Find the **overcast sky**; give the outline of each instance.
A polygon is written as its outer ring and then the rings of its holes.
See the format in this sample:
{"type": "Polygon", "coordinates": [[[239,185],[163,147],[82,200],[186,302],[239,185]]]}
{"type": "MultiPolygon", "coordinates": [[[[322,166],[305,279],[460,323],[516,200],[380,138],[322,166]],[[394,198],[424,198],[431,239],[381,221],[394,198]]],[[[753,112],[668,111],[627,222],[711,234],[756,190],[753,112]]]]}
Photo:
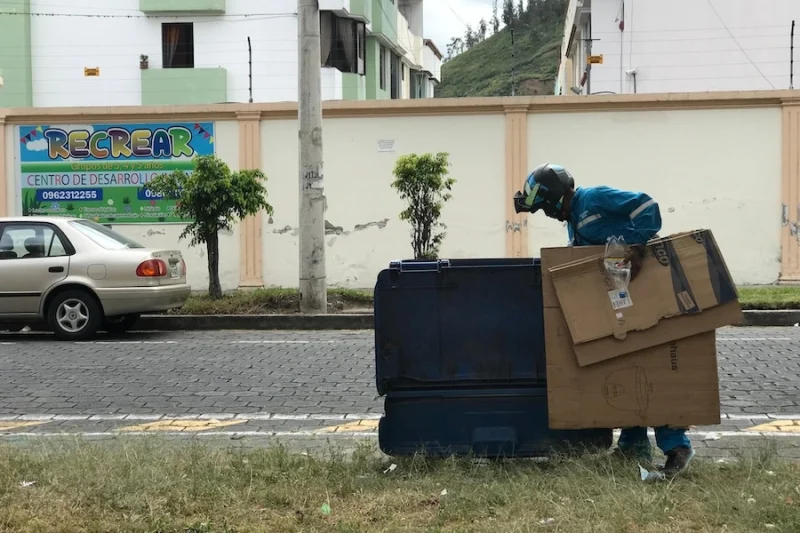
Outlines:
{"type": "MultiPolygon", "coordinates": [[[[492,14],[493,0],[426,0],[424,4],[424,37],[433,40],[442,53],[446,53],[446,47],[452,37],[464,35],[466,28],[466,24],[470,24],[474,29],[482,17],[489,21],[492,14]]],[[[502,6],[502,0],[498,3],[502,6]]]]}

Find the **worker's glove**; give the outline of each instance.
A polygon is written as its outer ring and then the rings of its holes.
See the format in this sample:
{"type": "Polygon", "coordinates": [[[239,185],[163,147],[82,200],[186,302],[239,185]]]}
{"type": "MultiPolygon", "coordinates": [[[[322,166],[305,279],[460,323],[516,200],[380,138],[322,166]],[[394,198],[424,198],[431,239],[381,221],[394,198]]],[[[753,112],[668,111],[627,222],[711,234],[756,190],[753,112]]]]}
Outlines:
{"type": "Polygon", "coordinates": [[[630,247],[626,257],[626,262],[629,262],[631,266],[631,273],[630,280],[633,281],[638,275],[641,269],[643,261],[646,255],[646,247],[643,245],[634,245],[630,247]]]}

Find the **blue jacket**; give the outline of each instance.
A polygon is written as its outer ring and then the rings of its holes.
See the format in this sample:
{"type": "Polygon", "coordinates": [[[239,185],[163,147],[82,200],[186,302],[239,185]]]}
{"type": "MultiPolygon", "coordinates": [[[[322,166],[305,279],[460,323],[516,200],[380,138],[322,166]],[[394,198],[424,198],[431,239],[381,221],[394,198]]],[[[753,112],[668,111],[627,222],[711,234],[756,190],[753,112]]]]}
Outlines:
{"type": "Polygon", "coordinates": [[[609,238],[623,236],[627,245],[645,244],[661,230],[662,221],[659,206],[648,194],[625,191],[604,186],[586,188],[577,188],[571,202],[568,230],[571,246],[605,245],[609,238]]]}

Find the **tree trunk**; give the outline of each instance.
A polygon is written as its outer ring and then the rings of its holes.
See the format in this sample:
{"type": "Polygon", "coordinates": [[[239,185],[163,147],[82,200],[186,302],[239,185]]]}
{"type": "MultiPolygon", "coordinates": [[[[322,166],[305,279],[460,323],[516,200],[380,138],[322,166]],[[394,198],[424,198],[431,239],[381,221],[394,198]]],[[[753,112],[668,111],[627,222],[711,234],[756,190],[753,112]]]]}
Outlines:
{"type": "Polygon", "coordinates": [[[222,290],[219,277],[219,238],[218,233],[214,232],[207,240],[208,271],[209,277],[209,294],[212,299],[220,299],[222,296],[222,290]]]}

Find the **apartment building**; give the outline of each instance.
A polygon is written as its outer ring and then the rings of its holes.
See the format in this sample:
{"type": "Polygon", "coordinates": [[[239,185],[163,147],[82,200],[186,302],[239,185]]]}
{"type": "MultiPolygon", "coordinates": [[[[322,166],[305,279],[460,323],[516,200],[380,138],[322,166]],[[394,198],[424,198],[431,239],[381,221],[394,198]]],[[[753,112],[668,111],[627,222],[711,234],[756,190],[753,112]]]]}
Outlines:
{"type": "MultiPolygon", "coordinates": [[[[155,105],[296,101],[298,90],[297,0],[62,0],[4,0],[0,2],[0,107],[155,105]]],[[[434,44],[423,38],[423,0],[320,0],[321,15],[322,93],[325,100],[429,98],[440,80],[442,58],[434,44]]]]}
{"type": "Polygon", "coordinates": [[[792,20],[800,20],[800,0],[571,0],[566,14],[561,60],[555,90],[555,94],[619,94],[786,89],[793,85],[790,77],[792,20]]]}

